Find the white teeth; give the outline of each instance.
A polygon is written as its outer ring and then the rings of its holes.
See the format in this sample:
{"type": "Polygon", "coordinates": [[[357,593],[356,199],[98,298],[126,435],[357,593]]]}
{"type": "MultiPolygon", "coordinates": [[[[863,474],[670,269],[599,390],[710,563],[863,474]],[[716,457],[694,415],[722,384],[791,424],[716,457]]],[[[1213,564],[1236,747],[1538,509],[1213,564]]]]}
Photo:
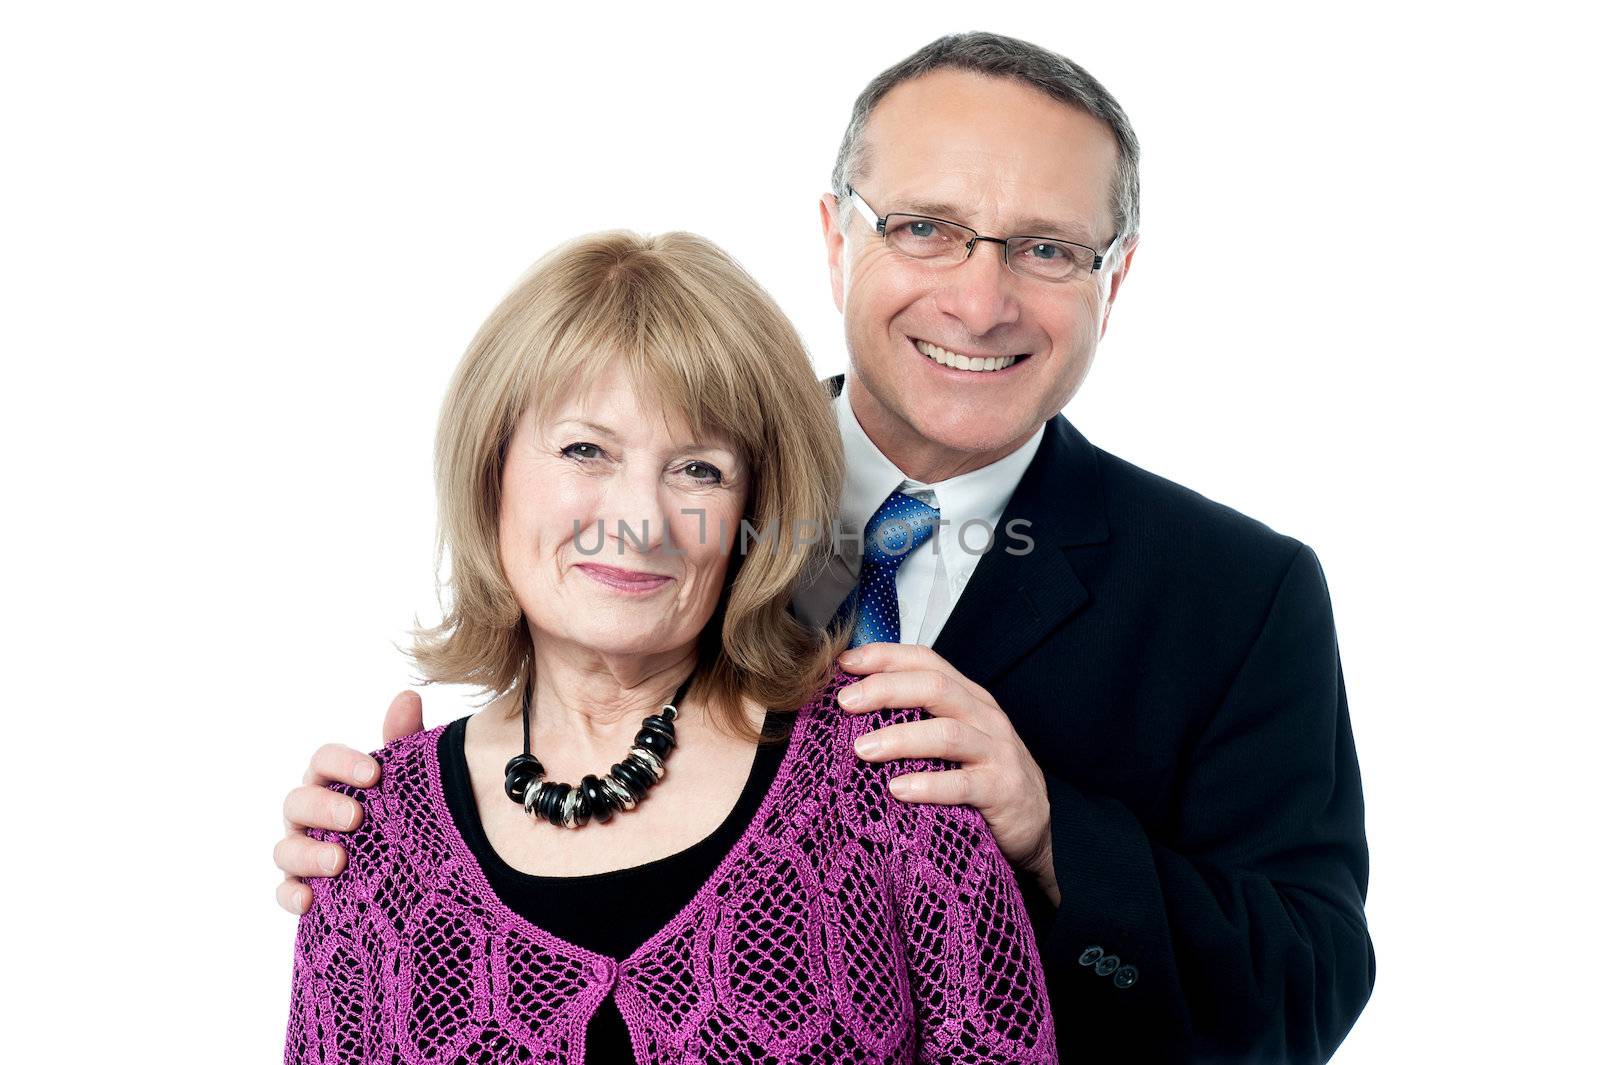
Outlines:
{"type": "Polygon", "coordinates": [[[917,340],[915,345],[919,352],[941,365],[958,369],[979,372],[1003,369],[1011,365],[1017,360],[1018,356],[989,357],[970,357],[966,355],[954,353],[925,341],[917,340]]]}

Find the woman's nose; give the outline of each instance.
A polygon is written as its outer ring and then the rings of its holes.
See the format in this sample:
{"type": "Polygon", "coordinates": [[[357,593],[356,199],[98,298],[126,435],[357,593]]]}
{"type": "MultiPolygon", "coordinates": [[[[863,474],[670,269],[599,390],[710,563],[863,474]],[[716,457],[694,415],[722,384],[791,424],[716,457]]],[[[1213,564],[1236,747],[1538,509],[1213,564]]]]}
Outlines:
{"type": "Polygon", "coordinates": [[[607,535],[619,554],[633,553],[640,554],[653,552],[661,548],[668,534],[668,514],[662,499],[660,481],[652,475],[647,481],[644,477],[620,476],[613,482],[607,496],[607,535]]]}

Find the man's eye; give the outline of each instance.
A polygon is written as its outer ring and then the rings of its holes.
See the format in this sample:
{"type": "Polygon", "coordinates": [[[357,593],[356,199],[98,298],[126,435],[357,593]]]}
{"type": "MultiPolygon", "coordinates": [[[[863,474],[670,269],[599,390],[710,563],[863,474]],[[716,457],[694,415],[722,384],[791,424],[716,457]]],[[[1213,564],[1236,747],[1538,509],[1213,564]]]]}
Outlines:
{"type": "Polygon", "coordinates": [[[1039,243],[1031,246],[1028,250],[1028,254],[1035,258],[1048,261],[1060,258],[1065,254],[1064,249],[1057,245],[1048,243],[1039,243]]]}
{"type": "Polygon", "coordinates": [[[910,235],[918,239],[928,239],[937,235],[938,229],[934,223],[926,221],[912,221],[907,224],[905,228],[910,235]]]}
{"type": "Polygon", "coordinates": [[[562,449],[561,454],[581,459],[597,458],[601,449],[595,444],[584,442],[578,442],[567,446],[562,449]]]}
{"type": "Polygon", "coordinates": [[[710,484],[720,483],[722,479],[722,474],[716,467],[702,461],[695,461],[688,464],[683,468],[683,472],[695,480],[710,484]]]}

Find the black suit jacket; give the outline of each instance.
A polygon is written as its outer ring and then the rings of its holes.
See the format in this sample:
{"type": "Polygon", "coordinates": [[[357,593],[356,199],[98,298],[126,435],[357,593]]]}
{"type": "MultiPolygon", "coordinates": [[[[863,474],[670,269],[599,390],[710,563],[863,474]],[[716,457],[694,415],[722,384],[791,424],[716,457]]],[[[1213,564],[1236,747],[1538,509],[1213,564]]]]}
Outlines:
{"type": "MultiPolygon", "coordinates": [[[[995,697],[1043,770],[1048,788],[1059,910],[1022,875],[1045,967],[1063,1062],[1324,1061],[1346,1035],[1371,993],[1376,965],[1363,911],[1369,871],[1362,795],[1328,591],[1312,549],[1216,502],[1097,449],[1058,413],[1004,511],[993,549],[980,561],[932,649],[995,697]],[[1032,551],[1008,555],[1012,519],[1024,519],[1032,551]]],[[[843,375],[826,382],[837,396],[843,375]]]]}

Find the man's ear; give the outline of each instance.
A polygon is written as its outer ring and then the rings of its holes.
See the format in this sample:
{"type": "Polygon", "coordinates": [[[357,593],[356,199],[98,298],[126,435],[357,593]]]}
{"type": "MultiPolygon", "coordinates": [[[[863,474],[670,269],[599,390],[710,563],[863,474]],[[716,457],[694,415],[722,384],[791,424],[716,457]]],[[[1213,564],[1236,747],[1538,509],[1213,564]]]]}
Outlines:
{"type": "Polygon", "coordinates": [[[1117,262],[1110,279],[1110,290],[1102,312],[1102,317],[1099,333],[1102,340],[1108,326],[1111,309],[1123,283],[1138,245],[1138,236],[1136,235],[1125,241],[1117,254],[1117,262]]]}
{"type": "Polygon", "coordinates": [[[828,260],[834,302],[837,309],[843,314],[844,308],[844,236],[838,209],[838,200],[834,194],[826,193],[820,198],[819,205],[828,260]]]}

